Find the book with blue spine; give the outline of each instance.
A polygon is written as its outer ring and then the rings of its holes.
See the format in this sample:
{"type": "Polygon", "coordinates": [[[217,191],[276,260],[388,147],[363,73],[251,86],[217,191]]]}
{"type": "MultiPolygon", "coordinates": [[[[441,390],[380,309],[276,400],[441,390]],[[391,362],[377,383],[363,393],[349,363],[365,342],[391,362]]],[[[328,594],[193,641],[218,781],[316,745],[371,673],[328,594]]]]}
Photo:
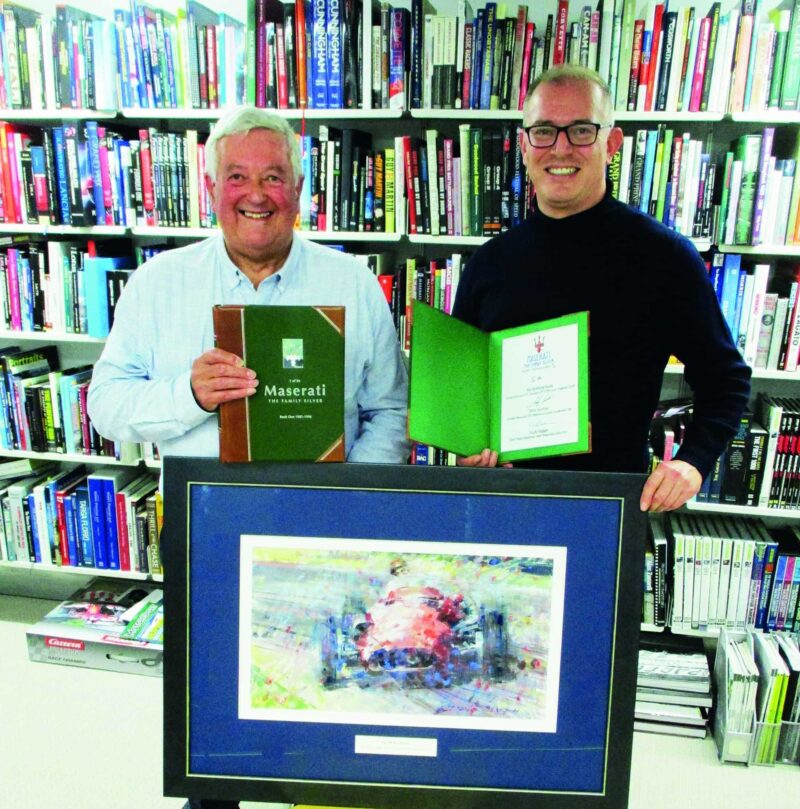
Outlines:
{"type": "Polygon", "coordinates": [[[489,109],[490,105],[492,81],[493,65],[495,54],[495,39],[497,31],[497,5],[493,2],[487,2],[485,8],[484,26],[482,32],[482,62],[478,63],[480,82],[480,109],[489,109]]]}
{"type": "Polygon", "coordinates": [[[327,108],[340,108],[344,107],[343,98],[343,42],[342,38],[343,8],[342,0],[327,0],[326,7],[326,25],[327,37],[326,60],[327,86],[327,108]]]}
{"type": "Polygon", "coordinates": [[[485,9],[478,9],[473,24],[473,47],[471,64],[470,83],[470,89],[469,96],[471,109],[480,109],[480,101],[481,71],[483,61],[483,56],[485,17],[485,9]]]}
{"type": "Polygon", "coordinates": [[[76,511],[77,509],[76,519],[78,539],[83,565],[89,567],[94,567],[94,547],[91,529],[91,522],[88,485],[82,484],[77,487],[75,491],[76,511]]]}
{"type": "Polygon", "coordinates": [[[639,202],[639,209],[644,213],[648,213],[649,210],[653,179],[656,149],[658,136],[658,130],[648,130],[646,137],[644,165],[641,190],[639,202]]]}
{"type": "Polygon", "coordinates": [[[72,225],[69,189],[69,179],[67,167],[64,128],[60,126],[52,128],[54,163],[58,200],[58,207],[60,218],[60,224],[72,225]]]}
{"type": "Polygon", "coordinates": [[[64,497],[63,503],[64,507],[64,523],[66,534],[69,559],[69,565],[73,567],[81,566],[81,558],[78,547],[75,501],[73,492],[64,497]]]}
{"type": "Polygon", "coordinates": [[[128,51],[126,41],[126,28],[130,24],[125,22],[125,14],[130,14],[122,9],[114,9],[114,49],[116,61],[116,70],[115,74],[118,97],[123,108],[132,108],[133,104],[133,94],[136,90],[136,83],[130,80],[131,76],[131,67],[128,60],[128,51]]]}
{"type": "Polygon", "coordinates": [[[134,257],[122,256],[90,256],[86,255],[83,262],[83,270],[86,300],[87,333],[92,337],[103,338],[107,336],[110,330],[108,288],[108,274],[119,269],[134,269],[135,263],[134,257]]]}
{"type": "Polygon", "coordinates": [[[35,519],[36,507],[35,497],[33,493],[27,495],[27,503],[30,516],[30,524],[31,542],[34,552],[32,561],[38,563],[42,563],[41,540],[38,528],[38,521],[35,519]]]}
{"type": "Polygon", "coordinates": [[[110,568],[106,542],[105,521],[103,480],[92,473],[87,478],[87,485],[89,501],[89,511],[94,554],[95,567],[102,569],[110,568]]]}
{"type": "Polygon", "coordinates": [[[737,325],[734,319],[737,295],[739,287],[739,278],[741,270],[741,254],[729,253],[724,257],[723,280],[721,306],[722,312],[731,333],[733,335],[737,325]]]}
{"type": "Polygon", "coordinates": [[[94,210],[95,223],[99,225],[105,224],[105,206],[103,192],[103,186],[100,165],[98,122],[89,120],[85,122],[85,137],[87,149],[88,174],[91,179],[94,210]]]}
{"type": "Polygon", "coordinates": [[[311,54],[311,81],[313,93],[309,97],[313,102],[313,107],[324,109],[328,107],[327,73],[328,63],[327,48],[328,44],[326,23],[327,19],[326,6],[326,0],[310,0],[309,6],[311,12],[307,19],[310,24],[312,49],[311,54]]]}

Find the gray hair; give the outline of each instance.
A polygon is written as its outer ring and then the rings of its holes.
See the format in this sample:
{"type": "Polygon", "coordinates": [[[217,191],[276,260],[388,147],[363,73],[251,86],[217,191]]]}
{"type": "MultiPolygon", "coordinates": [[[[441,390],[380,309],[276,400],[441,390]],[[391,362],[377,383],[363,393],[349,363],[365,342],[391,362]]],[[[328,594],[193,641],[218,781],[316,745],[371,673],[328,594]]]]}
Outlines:
{"type": "Polygon", "coordinates": [[[610,88],[606,81],[595,71],[587,67],[571,64],[563,64],[552,68],[540,74],[530,85],[526,94],[524,106],[528,104],[536,89],[543,84],[552,84],[561,85],[573,82],[583,82],[593,85],[600,90],[600,111],[604,119],[602,123],[614,125],[614,112],[610,88]]]}
{"type": "Polygon", "coordinates": [[[216,183],[219,143],[225,137],[237,134],[245,134],[254,129],[266,129],[284,136],[295,182],[303,176],[302,161],[298,140],[293,129],[286,120],[271,112],[251,106],[238,106],[224,113],[213,126],[205,145],[205,170],[210,179],[216,183]]]}

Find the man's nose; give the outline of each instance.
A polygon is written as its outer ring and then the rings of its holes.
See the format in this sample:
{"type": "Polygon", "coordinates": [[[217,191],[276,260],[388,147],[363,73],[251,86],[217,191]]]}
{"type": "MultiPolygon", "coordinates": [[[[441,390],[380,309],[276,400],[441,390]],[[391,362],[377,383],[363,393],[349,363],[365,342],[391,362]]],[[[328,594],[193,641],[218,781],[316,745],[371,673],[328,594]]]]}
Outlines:
{"type": "Polygon", "coordinates": [[[556,140],[551,149],[555,151],[568,151],[573,147],[569,140],[566,130],[562,130],[557,133],[556,140]]]}

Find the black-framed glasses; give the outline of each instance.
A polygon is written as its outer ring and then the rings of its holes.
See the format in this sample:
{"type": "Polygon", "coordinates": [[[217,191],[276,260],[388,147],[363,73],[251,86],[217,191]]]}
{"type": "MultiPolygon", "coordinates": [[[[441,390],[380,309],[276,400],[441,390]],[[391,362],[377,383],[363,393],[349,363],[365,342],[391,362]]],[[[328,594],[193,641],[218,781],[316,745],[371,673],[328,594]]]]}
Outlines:
{"type": "Polygon", "coordinates": [[[557,126],[549,124],[536,124],[523,128],[532,147],[537,148],[549,148],[555,144],[560,133],[564,131],[570,144],[574,146],[590,146],[596,142],[599,131],[604,128],[610,128],[612,124],[599,124],[591,122],[581,122],[562,126],[557,126]]]}

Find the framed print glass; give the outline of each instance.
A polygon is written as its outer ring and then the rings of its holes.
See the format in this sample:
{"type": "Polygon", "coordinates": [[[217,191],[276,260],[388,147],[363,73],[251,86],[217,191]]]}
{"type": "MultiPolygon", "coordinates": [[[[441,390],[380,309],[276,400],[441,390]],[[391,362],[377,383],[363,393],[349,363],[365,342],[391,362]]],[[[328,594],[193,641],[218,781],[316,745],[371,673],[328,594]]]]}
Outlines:
{"type": "Polygon", "coordinates": [[[167,458],[164,465],[166,520],[161,544],[165,562],[165,795],[374,807],[627,806],[646,517],[637,508],[644,476],[365,465],[223,465],[214,461],[167,458]]]}

